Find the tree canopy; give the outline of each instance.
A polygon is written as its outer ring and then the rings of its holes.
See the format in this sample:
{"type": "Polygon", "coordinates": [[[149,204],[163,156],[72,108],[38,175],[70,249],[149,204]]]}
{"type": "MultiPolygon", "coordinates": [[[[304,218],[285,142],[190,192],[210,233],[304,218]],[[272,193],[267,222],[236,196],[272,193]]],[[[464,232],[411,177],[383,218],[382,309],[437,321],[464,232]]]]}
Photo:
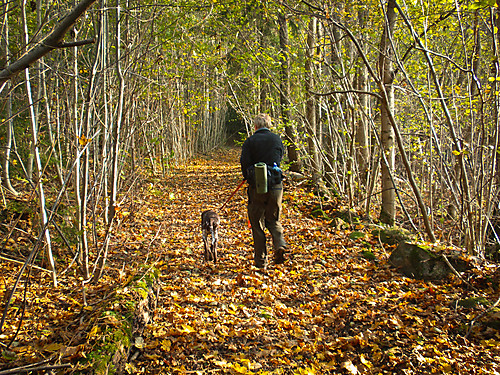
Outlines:
{"type": "Polygon", "coordinates": [[[116,245],[119,226],[133,214],[125,207],[134,203],[134,194],[160,181],[171,181],[180,166],[221,149],[236,148],[251,133],[253,116],[268,112],[273,119],[273,130],[281,135],[288,150],[283,167],[291,185],[299,181],[320,204],[314,214],[330,218],[324,207],[335,203],[364,223],[387,229],[410,230],[419,244],[457,248],[462,256],[495,263],[500,257],[499,201],[499,68],[500,14],[497,0],[425,1],[370,1],[227,0],[177,1],[125,0],[37,1],[16,0],[0,3],[0,145],[2,208],[2,256],[8,264],[22,264],[3,291],[6,302],[0,332],[4,330],[17,300],[33,266],[50,274],[54,288],[68,271],[82,287],[82,306],[86,306],[87,288],[97,288],[116,263],[116,245]]]}

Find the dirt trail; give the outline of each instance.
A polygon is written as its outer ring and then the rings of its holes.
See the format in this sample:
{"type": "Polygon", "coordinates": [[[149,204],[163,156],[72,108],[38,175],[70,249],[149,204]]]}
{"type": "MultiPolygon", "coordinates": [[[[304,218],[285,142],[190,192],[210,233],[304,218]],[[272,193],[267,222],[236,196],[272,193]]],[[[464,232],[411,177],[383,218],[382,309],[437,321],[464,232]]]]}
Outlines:
{"type": "MultiPolygon", "coordinates": [[[[87,306],[82,305],[81,281],[71,271],[61,276],[59,289],[51,288],[49,274],[36,273],[28,293],[24,322],[14,345],[0,363],[4,369],[29,362],[74,364],[97,373],[107,373],[95,363],[110,363],[114,353],[128,347],[128,311],[135,306],[130,299],[137,295],[132,286],[146,271],[155,270],[159,283],[158,302],[153,321],[144,327],[136,356],[125,365],[125,372],[135,374],[413,374],[431,373],[484,374],[500,372],[500,347],[498,330],[478,324],[468,339],[464,339],[468,322],[485,309],[481,304],[469,310],[456,305],[456,299],[473,296],[467,285],[454,277],[438,284],[403,278],[387,264],[388,252],[363,224],[355,225],[311,217],[311,209],[320,202],[310,191],[289,181],[285,183],[283,224],[290,249],[289,260],[283,265],[273,265],[263,274],[252,267],[252,242],[246,214],[246,192],[242,187],[223,210],[219,209],[241,181],[237,150],[231,149],[196,158],[185,165],[173,166],[166,177],[151,178],[118,209],[120,221],[110,247],[109,262],[104,276],[98,285],[87,285],[87,306]],[[218,210],[221,216],[219,264],[203,264],[200,213],[208,208],[218,210]],[[363,256],[363,251],[372,253],[369,260],[363,256]]],[[[480,295],[494,301],[498,296],[488,279],[480,275],[469,279],[480,295]]],[[[1,336],[2,343],[14,336],[20,315],[12,308],[8,326],[1,336]]],[[[6,285],[11,285],[17,271],[9,264],[1,263],[6,285]]],[[[331,216],[338,207],[332,202],[323,202],[324,213],[331,216]]],[[[22,297],[13,305],[22,306],[22,297]]],[[[65,368],[63,373],[76,373],[65,368]]]]}
{"type": "MultiPolygon", "coordinates": [[[[290,183],[285,189],[283,223],[291,254],[285,265],[271,266],[265,274],[259,273],[252,266],[251,234],[247,224],[245,190],[241,189],[222,212],[220,262],[214,267],[202,264],[202,245],[200,229],[200,215],[203,209],[220,207],[241,181],[237,151],[230,150],[173,170],[165,186],[164,195],[174,197],[161,208],[167,225],[165,230],[160,299],[156,319],[145,333],[146,346],[143,353],[133,364],[136,372],[153,373],[309,374],[340,373],[427,373],[431,371],[461,373],[486,373],[499,367],[498,349],[477,347],[472,343],[466,348],[461,334],[463,313],[449,307],[458,292],[456,280],[442,286],[403,278],[392,270],[386,263],[388,254],[368,232],[361,238],[349,239],[350,230],[339,230],[327,221],[314,219],[306,215],[317,199],[310,193],[290,183]],[[360,252],[367,249],[375,254],[376,262],[365,259],[360,252]],[[475,357],[473,348],[488,354],[482,360],[475,357]]],[[[362,224],[356,229],[363,231],[362,224]]]]}

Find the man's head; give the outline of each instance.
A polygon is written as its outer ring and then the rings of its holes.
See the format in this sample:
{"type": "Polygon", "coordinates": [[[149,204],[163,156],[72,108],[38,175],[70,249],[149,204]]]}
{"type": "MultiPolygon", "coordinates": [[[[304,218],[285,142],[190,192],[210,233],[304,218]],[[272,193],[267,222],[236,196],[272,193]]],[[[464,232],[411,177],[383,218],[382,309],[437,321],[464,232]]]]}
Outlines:
{"type": "Polygon", "coordinates": [[[263,128],[270,128],[271,124],[271,117],[267,114],[265,114],[261,113],[254,118],[254,124],[255,130],[257,130],[263,128]]]}

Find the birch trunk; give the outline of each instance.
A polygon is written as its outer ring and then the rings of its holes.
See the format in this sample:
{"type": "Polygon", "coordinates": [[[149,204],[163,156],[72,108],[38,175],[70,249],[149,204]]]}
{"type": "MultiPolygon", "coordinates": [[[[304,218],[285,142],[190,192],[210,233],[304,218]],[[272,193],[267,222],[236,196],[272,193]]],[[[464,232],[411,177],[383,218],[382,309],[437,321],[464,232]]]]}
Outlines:
{"type": "Polygon", "coordinates": [[[300,167],[295,136],[295,131],[290,121],[290,73],[289,50],[288,25],[286,17],[284,14],[280,13],[278,16],[279,27],[280,47],[281,58],[280,71],[280,101],[282,121],[285,128],[285,133],[287,144],[287,153],[291,171],[296,172],[300,172],[300,167]]]}
{"type": "MultiPolygon", "coordinates": [[[[48,261],[51,269],[54,286],[57,287],[57,277],[55,264],[52,252],[50,235],[48,227],[48,218],[45,199],[44,190],[42,182],[42,174],[43,168],[41,162],[38,144],[38,126],[33,103],[32,92],[29,69],[25,69],[26,90],[30,111],[31,130],[33,149],[33,159],[36,166],[36,174],[34,182],[38,191],[39,197],[39,207],[41,219],[41,227],[44,234],[48,261]]],[[[24,40],[27,44],[29,39],[27,31],[26,16],[25,10],[26,6],[26,0],[23,0],[22,14],[22,18],[24,34],[24,40]]]]}
{"type": "Polygon", "coordinates": [[[386,18],[385,24],[380,44],[379,67],[379,72],[386,95],[386,100],[380,100],[381,122],[381,140],[382,152],[386,155],[382,164],[381,176],[382,200],[380,218],[381,222],[391,225],[393,225],[396,217],[395,196],[395,187],[391,176],[394,170],[395,160],[394,137],[394,131],[391,124],[389,116],[394,110],[393,64],[391,59],[393,52],[390,40],[392,36],[396,20],[395,4],[395,0],[389,0],[387,5],[386,18]]]}
{"type": "MultiPolygon", "coordinates": [[[[12,96],[10,92],[10,81],[7,85],[9,94],[7,100],[7,112],[8,120],[6,126],[6,140],[1,160],[2,166],[2,185],[10,192],[17,197],[18,193],[14,188],[11,183],[9,170],[10,166],[10,155],[13,141],[14,131],[12,116],[12,96]]],[[[0,69],[2,69],[10,58],[9,41],[9,24],[8,15],[10,11],[9,8],[9,2],[5,2],[2,11],[4,16],[3,19],[2,35],[0,43],[2,44],[0,54],[1,61],[0,62],[0,69]]]]}
{"type": "Polygon", "coordinates": [[[118,100],[116,117],[112,123],[114,123],[112,129],[110,142],[111,146],[111,185],[110,194],[108,200],[109,204],[107,208],[108,210],[108,226],[106,232],[106,237],[102,254],[100,258],[94,275],[93,282],[96,283],[102,276],[107,259],[109,247],[109,239],[115,220],[117,205],[117,199],[119,176],[119,154],[121,141],[120,137],[123,118],[124,80],[121,65],[121,32],[120,19],[121,15],[120,0],[116,0],[116,36],[115,43],[116,59],[115,66],[118,85],[118,100]]]}
{"type": "MultiPolygon", "coordinates": [[[[359,94],[359,105],[360,109],[355,131],[356,160],[359,176],[359,186],[358,190],[361,196],[365,192],[368,179],[369,169],[370,148],[369,147],[369,134],[367,121],[367,117],[369,109],[368,95],[364,94],[359,94]]],[[[359,66],[356,70],[355,88],[361,92],[368,92],[368,74],[366,66],[362,62],[361,57],[358,57],[359,62],[359,66]]],[[[358,14],[358,18],[361,29],[365,28],[367,16],[367,12],[364,10],[360,10],[358,14]]]]}
{"type": "Polygon", "coordinates": [[[314,83],[313,72],[313,63],[316,28],[317,19],[313,17],[309,22],[306,50],[305,75],[306,107],[306,120],[307,142],[308,149],[311,166],[313,183],[318,186],[320,179],[320,175],[318,151],[316,144],[316,101],[313,92],[314,83]]]}

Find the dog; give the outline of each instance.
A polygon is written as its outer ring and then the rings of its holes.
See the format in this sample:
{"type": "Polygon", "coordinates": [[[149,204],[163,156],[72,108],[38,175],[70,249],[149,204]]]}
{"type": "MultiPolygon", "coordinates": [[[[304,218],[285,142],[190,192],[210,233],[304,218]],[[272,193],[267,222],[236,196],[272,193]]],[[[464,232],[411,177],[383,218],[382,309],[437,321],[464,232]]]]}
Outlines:
{"type": "Polygon", "coordinates": [[[207,210],[202,212],[201,221],[202,234],[204,243],[204,261],[206,262],[211,261],[215,264],[217,261],[217,251],[218,229],[220,222],[219,215],[215,211],[211,210],[207,210]],[[210,246],[208,239],[209,235],[211,235],[211,241],[210,246]]]}

